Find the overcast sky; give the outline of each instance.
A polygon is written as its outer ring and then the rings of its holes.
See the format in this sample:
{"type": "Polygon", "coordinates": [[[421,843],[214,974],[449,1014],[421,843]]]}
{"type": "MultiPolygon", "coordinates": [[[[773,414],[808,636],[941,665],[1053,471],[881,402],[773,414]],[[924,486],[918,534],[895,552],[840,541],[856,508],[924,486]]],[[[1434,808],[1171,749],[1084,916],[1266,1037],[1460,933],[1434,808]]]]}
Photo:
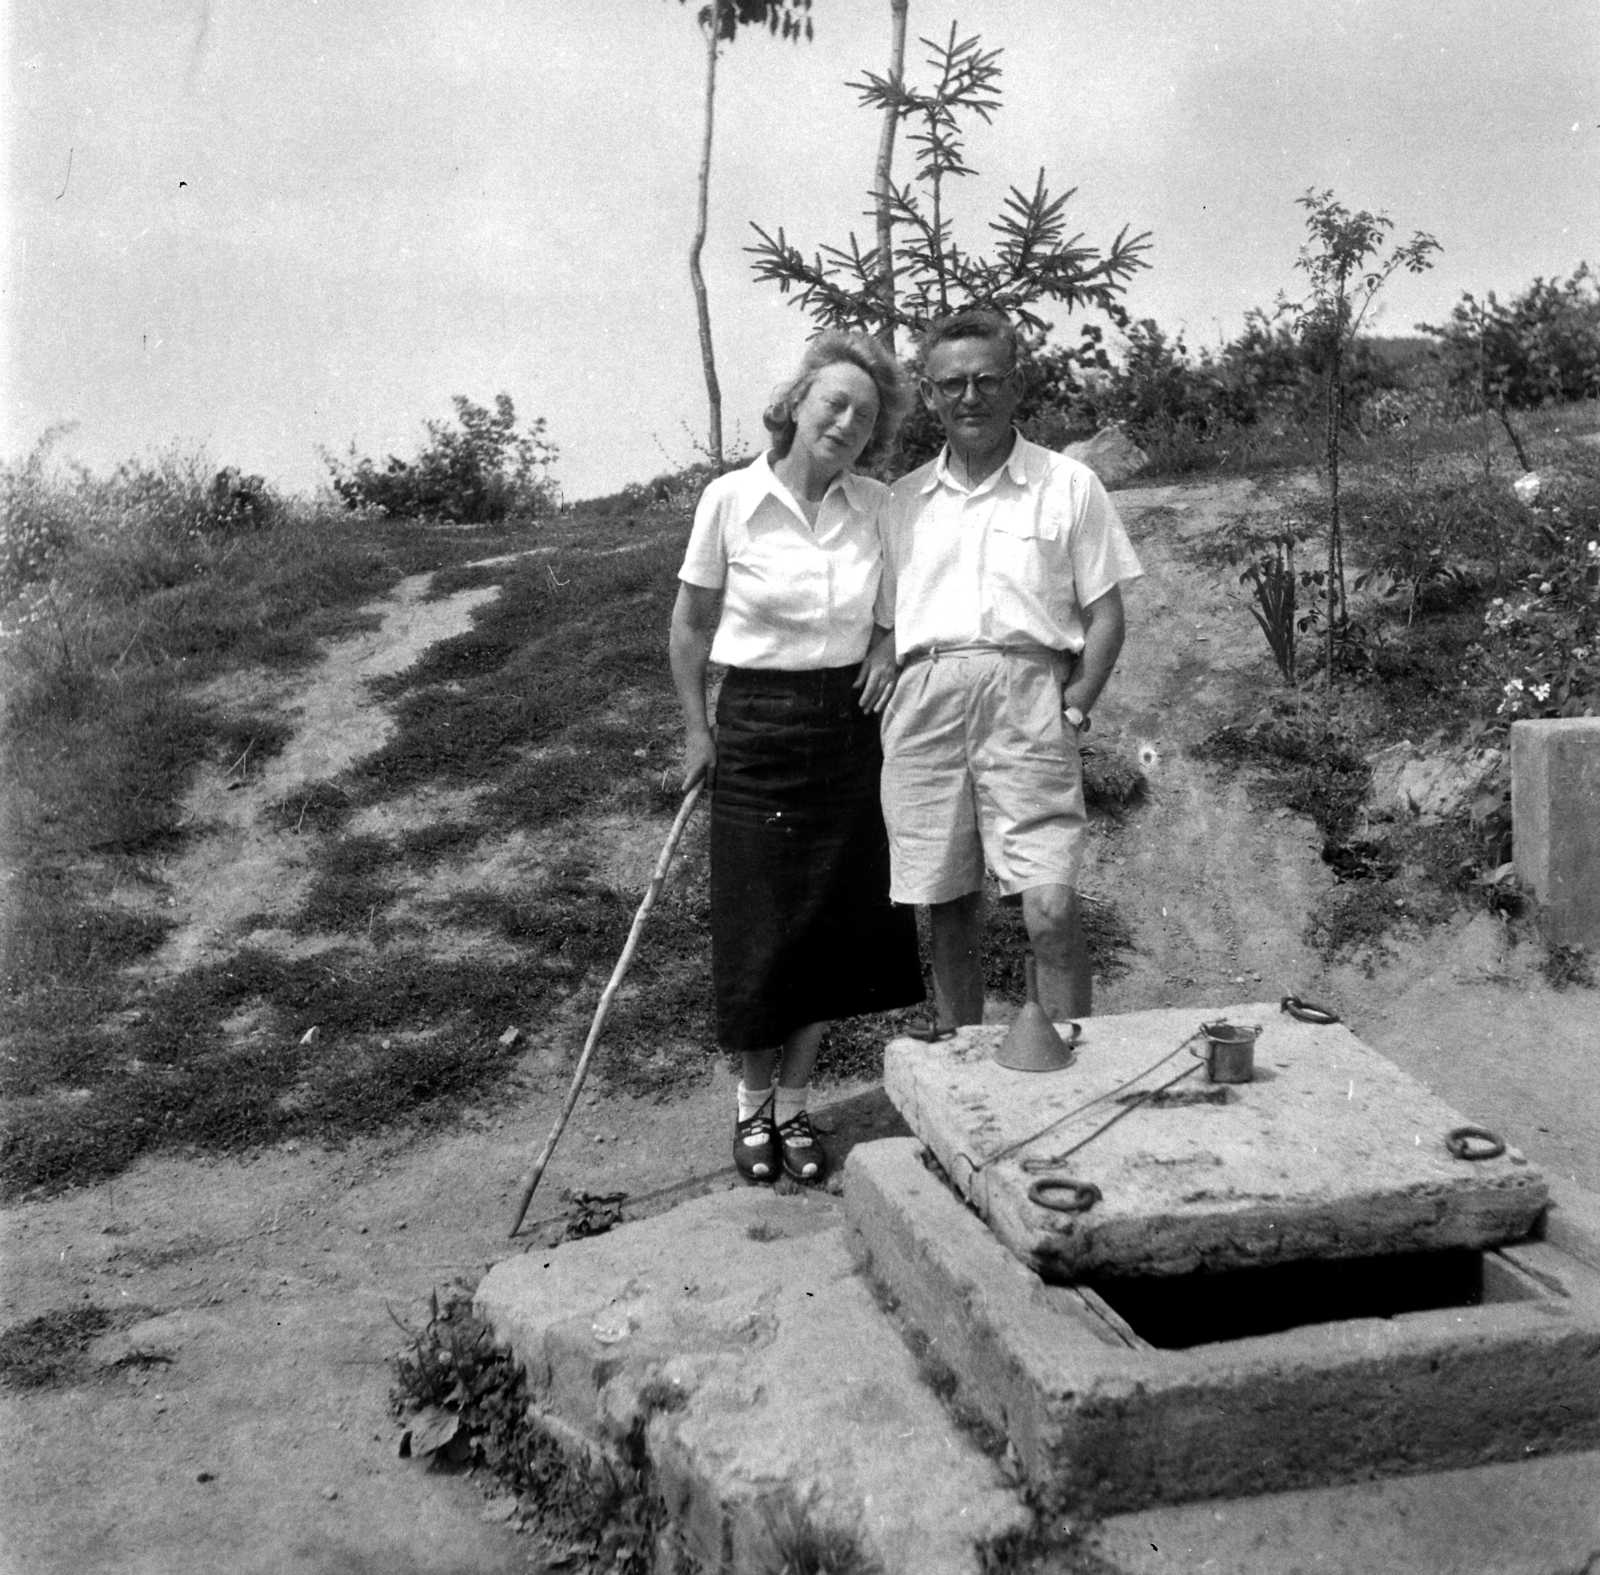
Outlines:
{"type": "MultiPolygon", "coordinates": [[[[298,490],[323,479],[316,447],[408,454],[457,392],[486,404],[501,390],[548,423],[568,496],[589,496],[689,461],[706,416],[686,255],[692,231],[704,56],[690,7],[661,0],[14,0],[7,10],[8,193],[5,286],[6,456],[15,459],[50,422],[78,422],[67,449],[98,469],[174,440],[298,490]]],[[[1153,232],[1152,268],[1131,286],[1128,306],[1201,346],[1235,335],[1247,310],[1294,286],[1305,188],[1330,186],[1351,206],[1388,210],[1400,235],[1428,229],[1444,247],[1433,273],[1389,287],[1382,332],[1442,319],[1463,290],[1508,292],[1600,257],[1600,6],[1593,0],[967,0],[911,0],[911,35],[942,35],[953,20],[1003,51],[1005,108],[969,145],[980,178],[964,183],[957,211],[971,245],[1010,184],[1080,188],[1068,211],[1089,242],[1106,244],[1123,224],[1153,232]]],[[[728,434],[754,439],[764,398],[800,350],[807,321],[748,271],[752,219],[809,246],[861,232],[878,128],[843,83],[888,58],[888,0],[815,0],[813,44],[744,36],[722,58],[707,267],[728,434]]]]}

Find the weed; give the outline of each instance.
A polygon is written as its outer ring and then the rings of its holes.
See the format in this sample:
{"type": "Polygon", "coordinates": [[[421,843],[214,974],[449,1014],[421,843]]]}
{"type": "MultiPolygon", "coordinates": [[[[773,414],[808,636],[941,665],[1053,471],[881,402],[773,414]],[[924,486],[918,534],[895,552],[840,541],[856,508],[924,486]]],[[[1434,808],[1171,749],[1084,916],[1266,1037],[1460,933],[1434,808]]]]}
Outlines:
{"type": "Polygon", "coordinates": [[[82,1369],[82,1357],[91,1341],[111,1325],[111,1314],[103,1307],[90,1305],[51,1311],[0,1331],[0,1383],[15,1389],[35,1389],[55,1387],[76,1381],[82,1369]]]}
{"type": "Polygon", "coordinates": [[[768,1549],[755,1575],[883,1575],[883,1564],[863,1547],[860,1528],[822,1513],[815,1491],[804,1499],[789,1489],[768,1499],[763,1506],[768,1549]]]}
{"type": "MultiPolygon", "coordinates": [[[[422,1330],[405,1329],[410,1346],[397,1357],[391,1403],[394,1415],[407,1427],[401,1452],[483,1467],[518,1498],[518,1520],[561,1550],[562,1562],[578,1569],[620,1575],[647,1575],[665,1510],[653,1489],[641,1437],[631,1437],[623,1460],[574,1461],[533,1421],[526,1379],[508,1350],[496,1343],[492,1330],[475,1315],[468,1292],[453,1290],[441,1301],[436,1292],[430,1301],[430,1318],[422,1330]]],[[[659,1408],[670,1409],[672,1396],[662,1393],[659,1408]]]]}
{"type": "Polygon", "coordinates": [[[1380,943],[1392,927],[1395,919],[1395,901],[1386,882],[1371,882],[1333,888],[1324,895],[1308,918],[1305,929],[1307,941],[1329,957],[1360,947],[1380,943]]]}
{"type": "Polygon", "coordinates": [[[1573,944],[1552,944],[1547,949],[1539,969],[1546,981],[1555,989],[1562,990],[1574,986],[1593,989],[1597,984],[1592,960],[1584,947],[1573,944]]]}
{"type": "Polygon", "coordinates": [[[1370,783],[1370,768],[1341,734],[1309,727],[1287,718],[1269,717],[1246,727],[1231,725],[1219,729],[1194,749],[1199,758],[1235,768],[1249,763],[1257,769],[1249,784],[1253,795],[1265,803],[1284,806],[1312,817],[1326,840],[1343,842],[1370,783]]]}
{"type": "Polygon", "coordinates": [[[58,862],[22,864],[10,880],[8,927],[4,956],[6,983],[15,990],[24,980],[55,976],[85,977],[127,966],[155,952],[170,929],[170,921],[158,915],[113,905],[104,882],[88,882],[82,871],[58,862]]]}
{"type": "Polygon", "coordinates": [[[400,849],[382,837],[346,837],[333,842],[323,850],[317,876],[294,923],[298,931],[373,934],[378,912],[388,904],[394,890],[391,871],[400,849]]]}
{"type": "Polygon", "coordinates": [[[401,1121],[438,1122],[503,1080],[516,1056],[497,1042],[505,1023],[523,1018],[554,986],[535,958],[516,963],[444,962],[395,947],[373,959],[337,950],[295,960],[246,948],[225,961],[191,970],[145,993],[138,1020],[109,1032],[100,1019],[115,996],[103,991],[34,991],[0,1000],[0,1022],[9,1050],[1,1085],[10,1098],[0,1142],[0,1186],[13,1195],[30,1188],[50,1189],[115,1174],[146,1149],[191,1145],[228,1151],[291,1137],[337,1138],[401,1121]],[[233,1041],[222,1024],[242,1008],[259,1012],[264,1028],[247,1042],[233,1041]],[[299,1042],[311,1025],[320,1029],[316,1043],[299,1042]]]}
{"type": "Polygon", "coordinates": [[[979,1547],[979,1567],[983,1575],[1118,1575],[1121,1566],[1110,1563],[1091,1546],[1092,1525],[1067,1521],[1037,1512],[1034,1525],[1005,1534],[979,1547]]]}
{"type": "Polygon", "coordinates": [[[1148,790],[1148,779],[1139,767],[1120,753],[1097,744],[1084,746],[1081,752],[1083,788],[1087,808],[1117,818],[1145,797],[1148,790]]]}
{"type": "Polygon", "coordinates": [[[264,806],[260,813],[261,822],[272,829],[300,834],[304,832],[327,835],[339,830],[354,807],[349,794],[331,782],[310,782],[286,797],[264,806]]]}

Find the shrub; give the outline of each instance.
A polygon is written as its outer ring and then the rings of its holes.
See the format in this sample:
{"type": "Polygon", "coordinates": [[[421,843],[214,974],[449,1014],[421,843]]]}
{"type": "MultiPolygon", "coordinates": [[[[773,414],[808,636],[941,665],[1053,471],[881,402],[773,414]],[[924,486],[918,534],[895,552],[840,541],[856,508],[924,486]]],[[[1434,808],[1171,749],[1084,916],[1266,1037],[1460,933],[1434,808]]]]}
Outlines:
{"type": "Polygon", "coordinates": [[[1418,325],[1420,331],[1435,338],[1450,386],[1472,404],[1526,409],[1552,402],[1578,400],[1600,396],[1600,282],[1582,262],[1567,280],[1536,278],[1527,289],[1503,305],[1491,291],[1481,302],[1466,292],[1444,326],[1418,325]]]}
{"type": "Polygon", "coordinates": [[[50,449],[69,428],[58,425],[46,431],[20,466],[0,466],[0,606],[6,606],[29,587],[49,579],[53,567],[75,538],[70,516],[57,489],[50,484],[47,466],[50,449]]]}
{"type": "Polygon", "coordinates": [[[431,442],[412,462],[389,455],[381,468],[351,447],[348,466],[324,453],[335,491],[349,509],[368,507],[399,518],[435,517],[462,523],[488,523],[514,514],[532,516],[550,512],[559,504],[559,490],[549,472],[558,452],[544,437],[545,423],[540,417],[519,435],[513,401],[504,393],[497,396],[493,413],[460,395],[452,396],[459,428],[440,422],[424,423],[431,442]]]}
{"type": "MultiPolygon", "coordinates": [[[[1030,344],[1023,357],[1028,389],[1019,411],[1019,422],[1030,437],[1054,449],[1109,424],[1120,424],[1150,457],[1152,470],[1176,475],[1221,464],[1260,462],[1278,449],[1289,462],[1306,462],[1301,432],[1317,419],[1327,361],[1318,342],[1302,340],[1286,325],[1253,310],[1240,336],[1216,351],[1191,352],[1181,333],[1169,336],[1154,320],[1122,321],[1126,340],[1121,359],[1113,362],[1102,347],[1098,329],[1086,328],[1081,345],[1030,344]]],[[[1397,390],[1401,370],[1376,342],[1358,338],[1346,351],[1344,426],[1354,429],[1378,397],[1397,390]]],[[[908,426],[907,452],[937,452],[937,427],[914,419],[908,426]]]]}

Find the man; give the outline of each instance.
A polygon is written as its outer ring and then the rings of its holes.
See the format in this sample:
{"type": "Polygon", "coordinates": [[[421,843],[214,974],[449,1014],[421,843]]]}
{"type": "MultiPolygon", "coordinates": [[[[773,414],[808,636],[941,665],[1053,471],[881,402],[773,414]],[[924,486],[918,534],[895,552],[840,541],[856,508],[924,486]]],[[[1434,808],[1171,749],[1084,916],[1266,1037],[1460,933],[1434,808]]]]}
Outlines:
{"type": "Polygon", "coordinates": [[[947,437],[939,457],[894,484],[884,514],[885,564],[878,618],[894,628],[901,673],[885,716],[882,794],[891,850],[891,897],[930,908],[935,993],[942,1026],[982,1022],[982,882],[985,859],[1007,897],[1018,896],[1038,968],[1040,1005],[1057,1022],[1091,1012],[1091,977],[1076,888],[1086,826],[1078,743],[1125,638],[1121,586],[1143,571],[1100,481],[1086,466],[1025,441],[1012,425],[1021,391],[1016,330],[1000,312],[969,308],[937,322],[924,338],[921,395],[947,437]]]}

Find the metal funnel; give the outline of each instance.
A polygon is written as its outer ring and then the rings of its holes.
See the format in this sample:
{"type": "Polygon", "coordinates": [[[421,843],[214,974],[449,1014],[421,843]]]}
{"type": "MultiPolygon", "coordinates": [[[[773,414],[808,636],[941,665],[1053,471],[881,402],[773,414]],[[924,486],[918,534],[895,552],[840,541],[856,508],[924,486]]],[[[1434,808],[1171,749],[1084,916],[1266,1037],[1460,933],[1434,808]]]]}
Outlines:
{"type": "MultiPolygon", "coordinates": [[[[1025,962],[1027,999],[994,1057],[996,1063],[1009,1069],[1031,1072],[1060,1071],[1075,1060],[1075,1051],[1060,1035],[1039,1003],[1037,996],[1037,971],[1035,958],[1030,953],[1025,962]]],[[[1072,1024],[1072,1039],[1077,1040],[1078,1026],[1072,1024]]]]}

